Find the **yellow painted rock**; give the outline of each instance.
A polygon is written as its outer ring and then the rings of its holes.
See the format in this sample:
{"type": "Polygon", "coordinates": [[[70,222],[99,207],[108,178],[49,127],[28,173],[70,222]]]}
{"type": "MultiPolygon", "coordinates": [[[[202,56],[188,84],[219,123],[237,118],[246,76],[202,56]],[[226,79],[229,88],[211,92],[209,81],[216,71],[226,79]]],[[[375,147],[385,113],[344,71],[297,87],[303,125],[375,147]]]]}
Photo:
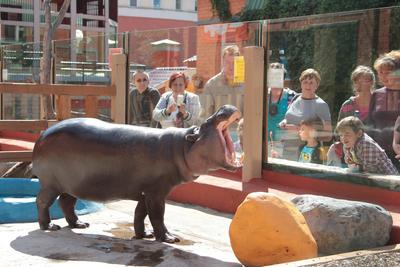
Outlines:
{"type": "Polygon", "coordinates": [[[230,225],[229,233],[231,245],[234,253],[241,263],[247,266],[260,266],[287,262],[317,257],[318,250],[316,242],[312,235],[304,217],[296,207],[290,202],[270,193],[260,192],[256,192],[248,195],[238,208],[230,225]]]}

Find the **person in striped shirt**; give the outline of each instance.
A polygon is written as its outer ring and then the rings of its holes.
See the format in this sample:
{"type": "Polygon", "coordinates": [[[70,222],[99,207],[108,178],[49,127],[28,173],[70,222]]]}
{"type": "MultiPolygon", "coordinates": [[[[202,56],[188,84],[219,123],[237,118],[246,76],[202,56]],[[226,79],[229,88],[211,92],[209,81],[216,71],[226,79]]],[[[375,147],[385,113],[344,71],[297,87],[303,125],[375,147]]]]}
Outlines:
{"type": "Polygon", "coordinates": [[[357,169],[361,172],[373,173],[376,174],[395,175],[399,174],[397,170],[392,163],[383,149],[369,136],[364,131],[364,126],[362,122],[358,117],[350,116],[341,120],[337,125],[335,131],[339,136],[344,148],[345,161],[351,170],[357,169]]]}

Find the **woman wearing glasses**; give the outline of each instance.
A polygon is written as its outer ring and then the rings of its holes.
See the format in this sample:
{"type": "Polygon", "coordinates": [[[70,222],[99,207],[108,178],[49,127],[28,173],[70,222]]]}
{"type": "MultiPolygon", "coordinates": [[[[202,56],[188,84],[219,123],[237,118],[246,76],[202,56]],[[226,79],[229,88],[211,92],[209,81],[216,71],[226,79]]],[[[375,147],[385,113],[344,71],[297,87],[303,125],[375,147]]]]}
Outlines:
{"type": "Polygon", "coordinates": [[[149,76],[147,72],[141,71],[136,71],[132,77],[135,87],[131,89],[130,94],[130,124],[134,125],[157,128],[158,122],[152,119],[152,112],[157,104],[160,98],[159,91],[149,86],[149,76]]]}
{"type": "MultiPolygon", "coordinates": [[[[281,128],[280,130],[279,124],[284,118],[289,105],[296,94],[297,93],[288,88],[280,88],[271,86],[273,87],[268,88],[268,146],[268,155],[274,157],[281,157],[282,155],[281,128]]],[[[283,64],[279,63],[270,63],[270,69],[284,69],[283,64]]]]}
{"type": "Polygon", "coordinates": [[[190,92],[186,91],[188,82],[184,73],[180,72],[176,72],[171,75],[168,82],[169,87],[171,90],[163,94],[153,112],[153,119],[161,123],[162,128],[174,127],[185,128],[192,126],[198,121],[201,108],[199,96],[190,92]]]}

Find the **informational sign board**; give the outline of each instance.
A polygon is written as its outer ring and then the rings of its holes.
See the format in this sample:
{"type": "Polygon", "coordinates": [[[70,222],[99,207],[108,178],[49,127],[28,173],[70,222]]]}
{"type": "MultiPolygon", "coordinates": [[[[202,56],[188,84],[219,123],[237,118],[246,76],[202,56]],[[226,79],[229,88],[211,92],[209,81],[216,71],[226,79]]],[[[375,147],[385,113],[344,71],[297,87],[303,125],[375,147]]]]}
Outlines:
{"type": "Polygon", "coordinates": [[[234,59],[234,83],[244,83],[245,79],[245,66],[244,57],[242,56],[235,56],[234,59]]]}
{"type": "Polygon", "coordinates": [[[284,86],[284,69],[278,69],[270,68],[268,69],[267,82],[267,86],[270,88],[283,88],[284,86]]]}

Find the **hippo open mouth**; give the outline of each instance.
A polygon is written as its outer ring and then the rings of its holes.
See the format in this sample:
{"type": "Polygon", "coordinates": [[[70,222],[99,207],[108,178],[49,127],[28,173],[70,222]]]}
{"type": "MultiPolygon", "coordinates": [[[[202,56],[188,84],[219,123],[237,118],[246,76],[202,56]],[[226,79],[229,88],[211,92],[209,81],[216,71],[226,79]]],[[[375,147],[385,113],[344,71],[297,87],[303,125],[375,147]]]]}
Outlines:
{"type": "Polygon", "coordinates": [[[240,119],[241,115],[239,111],[235,111],[227,120],[222,121],[218,123],[217,128],[219,134],[220,140],[224,148],[225,160],[226,163],[234,168],[241,167],[241,162],[237,159],[235,151],[233,142],[229,132],[229,127],[232,123],[236,122],[240,119]]]}

